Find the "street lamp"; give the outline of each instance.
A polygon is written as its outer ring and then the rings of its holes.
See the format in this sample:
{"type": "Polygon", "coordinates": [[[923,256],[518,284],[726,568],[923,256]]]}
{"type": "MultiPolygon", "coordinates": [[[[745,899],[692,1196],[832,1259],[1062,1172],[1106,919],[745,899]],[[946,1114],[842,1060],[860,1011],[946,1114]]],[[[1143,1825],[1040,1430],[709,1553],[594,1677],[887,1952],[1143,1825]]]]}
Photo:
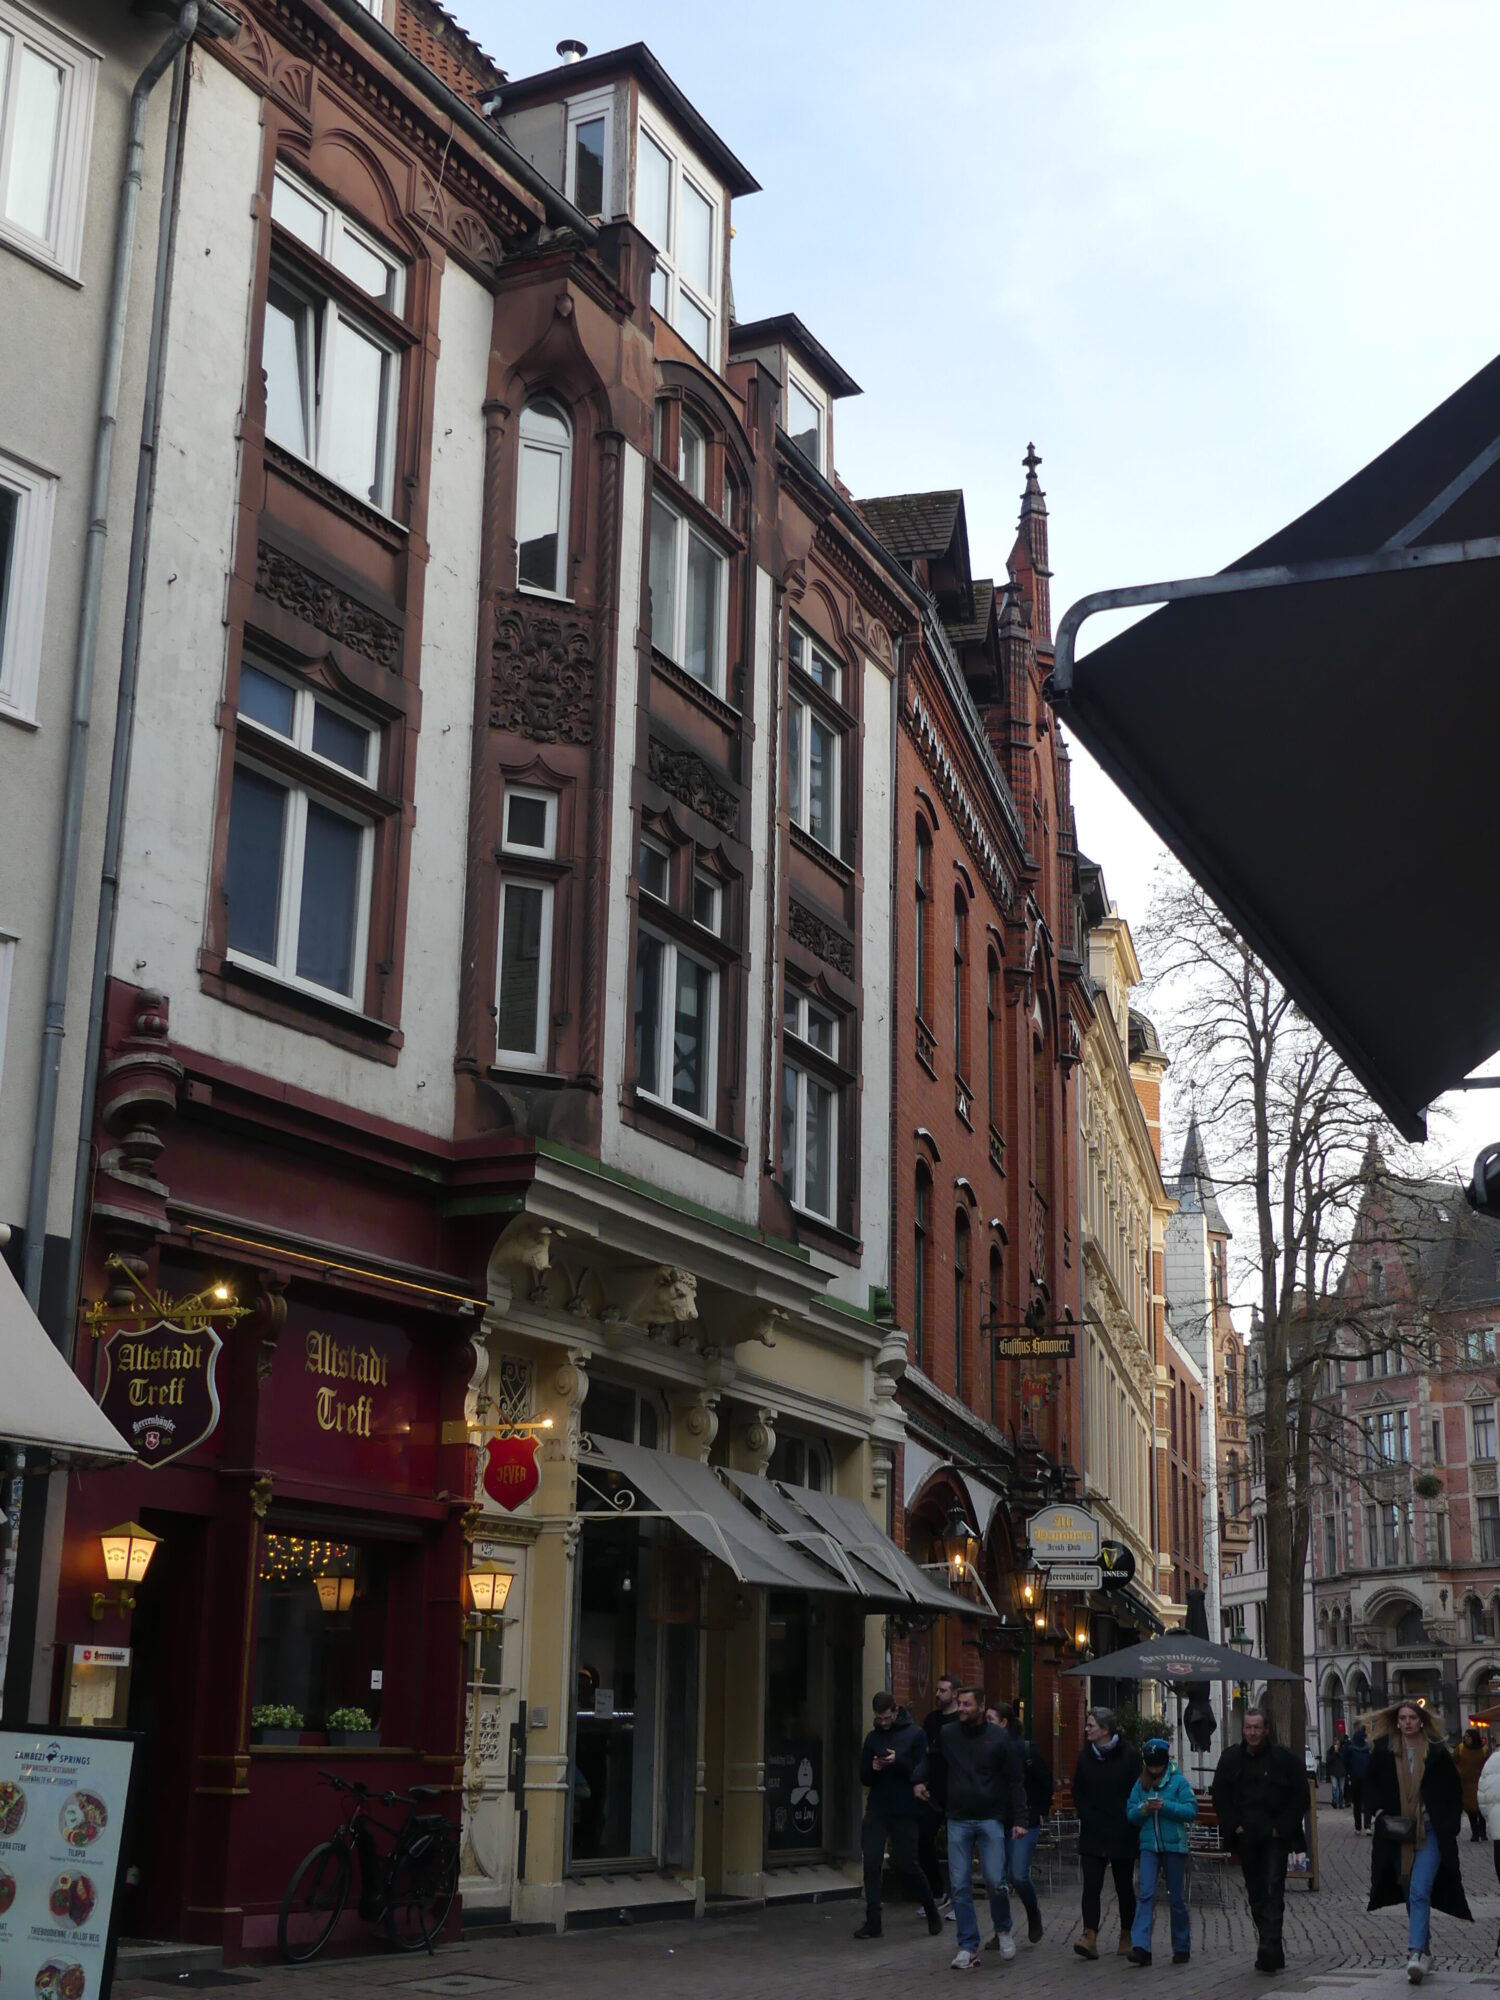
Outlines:
{"type": "Polygon", "coordinates": [[[472,1607],[470,1628],[487,1636],[494,1630],[503,1612],[514,1577],[512,1572],[485,1566],[477,1566],[469,1570],[467,1580],[472,1607]]]}
{"type": "Polygon", "coordinates": [[[356,1581],[355,1576],[333,1573],[316,1575],[313,1580],[321,1609],[329,1614],[346,1612],[352,1604],[355,1593],[356,1581]]]}
{"type": "Polygon", "coordinates": [[[100,1539],[108,1580],[126,1586],[113,1598],[102,1592],[94,1592],[91,1602],[91,1617],[96,1621],[101,1620],[110,1608],[122,1614],[132,1611],[136,1603],[132,1587],[144,1578],[160,1539],[138,1523],[128,1522],[101,1534],[100,1539]]]}
{"type": "Polygon", "coordinates": [[[979,1557],[980,1538],[976,1529],[969,1524],[956,1502],[951,1509],[940,1539],[946,1561],[955,1584],[963,1584],[976,1569],[979,1557]]]}

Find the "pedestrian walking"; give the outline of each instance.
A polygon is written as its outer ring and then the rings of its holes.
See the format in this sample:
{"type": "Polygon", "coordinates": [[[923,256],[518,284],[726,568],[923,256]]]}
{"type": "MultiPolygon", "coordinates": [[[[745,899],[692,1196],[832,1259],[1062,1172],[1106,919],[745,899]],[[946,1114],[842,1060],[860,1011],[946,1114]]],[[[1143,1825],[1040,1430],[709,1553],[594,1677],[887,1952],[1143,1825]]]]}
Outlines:
{"type": "Polygon", "coordinates": [[[882,1936],[882,1876],[887,1846],[897,1871],[923,1908],[931,1935],[941,1934],[942,1921],[930,1883],[920,1866],[918,1851],[918,1801],[913,1792],[914,1775],[927,1756],[926,1735],[889,1691],[877,1692],[872,1699],[873,1726],[863,1743],[859,1778],[868,1791],[862,1830],[862,1845],[866,1911],[864,1923],[853,1934],[863,1940],[882,1936]]]}
{"type": "Polygon", "coordinates": [[[1152,1936],[1158,1876],[1164,1872],[1168,1881],[1173,1965],[1189,1963],[1191,1948],[1191,1926],[1186,1894],[1187,1827],[1198,1815],[1198,1803],[1189,1783],[1172,1760],[1167,1739],[1154,1736],[1143,1746],[1141,1775],[1134,1784],[1127,1805],[1127,1817],[1140,1833],[1139,1883],[1129,1958],[1135,1967],[1152,1964],[1152,1936]]]}
{"type": "Polygon", "coordinates": [[[1113,1874],[1120,1924],[1119,1956],[1131,1950],[1131,1928],[1135,1914],[1134,1865],[1139,1846],[1138,1836],[1127,1815],[1128,1800],[1141,1770],[1141,1757],[1119,1732],[1113,1714],[1107,1709],[1090,1709],[1084,1717],[1085,1743],[1074,1773],[1074,1802],[1079,1820],[1079,1848],[1082,1872],[1082,1934],[1073,1947],[1080,1957],[1097,1961],[1102,1889],[1106,1873],[1113,1874]]]}
{"type": "Polygon", "coordinates": [[[1430,1943],[1431,1913],[1434,1908],[1467,1921],[1473,1921],[1463,1888],[1458,1844],[1462,1821],[1462,1785],[1455,1763],[1445,1745],[1440,1718],[1417,1699],[1404,1700],[1369,1719],[1373,1742],[1368,1777],[1368,1797],[1375,1814],[1372,1848],[1370,1911],[1404,1902],[1408,1911],[1408,1980],[1420,1985],[1431,1966],[1430,1943]]]}
{"type": "Polygon", "coordinates": [[[1354,1829],[1357,1833],[1370,1831],[1370,1817],[1365,1805],[1365,1788],[1370,1756],[1368,1736],[1365,1726],[1360,1722],[1350,1739],[1346,1751],[1348,1774],[1348,1789],[1352,1807],[1354,1829]]]}
{"type": "Polygon", "coordinates": [[[1343,1738],[1339,1735],[1327,1755],[1326,1767],[1331,1789],[1331,1807],[1338,1810],[1343,1805],[1347,1769],[1346,1750],[1343,1738]]]}
{"type": "MultiPolygon", "coordinates": [[[[1477,1791],[1479,1809],[1486,1818],[1487,1832],[1491,1841],[1497,1882],[1500,1882],[1500,1747],[1491,1752],[1480,1775],[1477,1791]]],[[[1497,1955],[1500,1955],[1500,1939],[1497,1939],[1497,1955]]]]}
{"type": "MultiPolygon", "coordinates": [[[[986,1719],[982,1689],[969,1687],[957,1690],[956,1719],[945,1724],[938,1739],[947,1792],[946,1815],[950,1891],[954,1907],[959,1948],[951,1963],[955,1969],[974,1970],[982,1965],[981,1938],[973,1900],[972,1870],[975,1851],[998,1925],[998,1896],[1005,1879],[1006,1832],[1016,1836],[1026,1831],[1026,1802],[1021,1759],[1007,1731],[986,1719]]],[[[927,1781],[931,1752],[917,1771],[916,1796],[930,1796],[927,1781]]],[[[1012,1934],[999,1931],[1001,1958],[1014,1958],[1016,1949],[1012,1934]]]]}
{"type": "Polygon", "coordinates": [[[1023,1737],[1017,1713],[1004,1703],[994,1713],[1020,1751],[1027,1808],[1026,1832],[1022,1835],[1010,1834],[1007,1838],[1006,1874],[1009,1890],[1019,1898],[1028,1918],[1028,1942],[1039,1943],[1045,1933],[1037,1893],[1032,1879],[1031,1868],[1042,1824],[1051,1812],[1055,1783],[1050,1765],[1033,1742],[1023,1737]]]}
{"type": "Polygon", "coordinates": [[[1283,1935],[1285,1884],[1289,1852],[1305,1847],[1304,1824],[1307,1796],[1306,1774],[1293,1752],[1276,1742],[1269,1716],[1263,1708],[1251,1707],[1243,1714],[1241,1742],[1225,1747],[1212,1782],[1212,1802],[1224,1837],[1239,1857],[1258,1944],[1256,1970],[1275,1973],[1285,1967],[1283,1935]]]}
{"type": "Polygon", "coordinates": [[[1478,1804],[1478,1781],[1487,1758],[1487,1747],[1483,1731],[1472,1726],[1464,1731],[1460,1744],[1454,1754],[1454,1761],[1461,1781],[1463,1810],[1469,1821],[1472,1841],[1482,1841],[1486,1836],[1485,1821],[1478,1804]]]}
{"type": "Polygon", "coordinates": [[[919,1801],[919,1860],[924,1873],[933,1887],[941,1908],[950,1907],[945,1866],[938,1847],[937,1835],[944,1822],[946,1797],[943,1766],[939,1741],[942,1729],[956,1718],[956,1691],[951,1675],[940,1675],[934,1687],[935,1707],[925,1716],[922,1725],[929,1749],[928,1788],[931,1803],[919,1801]]]}

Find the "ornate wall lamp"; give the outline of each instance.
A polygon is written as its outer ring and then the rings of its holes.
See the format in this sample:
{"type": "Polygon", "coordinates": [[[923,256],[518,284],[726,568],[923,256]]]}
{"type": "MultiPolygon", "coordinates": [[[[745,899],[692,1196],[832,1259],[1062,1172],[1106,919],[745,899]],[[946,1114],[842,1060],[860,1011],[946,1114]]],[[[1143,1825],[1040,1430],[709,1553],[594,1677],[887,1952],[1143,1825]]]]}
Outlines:
{"type": "Polygon", "coordinates": [[[107,1578],[124,1586],[114,1597],[100,1590],[93,1593],[90,1610],[92,1619],[99,1622],[110,1609],[124,1615],[134,1610],[135,1604],[133,1586],[144,1578],[160,1539],[137,1523],[129,1522],[103,1533],[100,1537],[107,1578]]]}

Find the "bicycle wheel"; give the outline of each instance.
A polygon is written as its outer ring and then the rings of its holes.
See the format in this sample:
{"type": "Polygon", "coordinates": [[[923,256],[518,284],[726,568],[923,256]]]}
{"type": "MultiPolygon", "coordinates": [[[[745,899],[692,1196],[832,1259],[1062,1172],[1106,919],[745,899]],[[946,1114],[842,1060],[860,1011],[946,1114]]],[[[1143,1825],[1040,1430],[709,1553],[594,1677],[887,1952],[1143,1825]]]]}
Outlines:
{"type": "Polygon", "coordinates": [[[347,1900],[352,1874],[351,1852],[344,1844],[328,1841],[314,1848],[297,1868],[284,1895],[278,1922],[278,1944],[282,1956],[288,1963],[306,1963],[316,1956],[333,1932],[347,1900]]]}
{"type": "Polygon", "coordinates": [[[451,1829],[421,1833],[393,1859],[385,1919],[391,1940],[399,1950],[431,1949],[446,1922],[457,1893],[459,1864],[458,1843],[451,1829]]]}

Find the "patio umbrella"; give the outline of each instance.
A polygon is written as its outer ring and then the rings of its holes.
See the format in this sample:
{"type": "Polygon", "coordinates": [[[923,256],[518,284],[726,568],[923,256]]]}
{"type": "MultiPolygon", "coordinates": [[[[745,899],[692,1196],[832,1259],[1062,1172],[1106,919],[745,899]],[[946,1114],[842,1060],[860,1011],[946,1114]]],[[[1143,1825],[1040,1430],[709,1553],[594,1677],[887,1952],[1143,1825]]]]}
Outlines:
{"type": "Polygon", "coordinates": [[[1179,1630],[1064,1670],[1069,1676],[1094,1675],[1126,1680],[1152,1680],[1175,1684],[1212,1680],[1302,1681],[1303,1675],[1179,1630]]]}
{"type": "MultiPolygon", "coordinates": [[[[1188,1698],[1183,1723],[1190,1743],[1200,1757],[1210,1750],[1217,1726],[1211,1703],[1211,1689],[1208,1680],[1197,1680],[1185,1684],[1183,1691],[1188,1698]]],[[[1209,1634],[1204,1590],[1192,1589],[1186,1593],[1187,1617],[1185,1629],[1196,1638],[1207,1640],[1209,1634]]]]}

